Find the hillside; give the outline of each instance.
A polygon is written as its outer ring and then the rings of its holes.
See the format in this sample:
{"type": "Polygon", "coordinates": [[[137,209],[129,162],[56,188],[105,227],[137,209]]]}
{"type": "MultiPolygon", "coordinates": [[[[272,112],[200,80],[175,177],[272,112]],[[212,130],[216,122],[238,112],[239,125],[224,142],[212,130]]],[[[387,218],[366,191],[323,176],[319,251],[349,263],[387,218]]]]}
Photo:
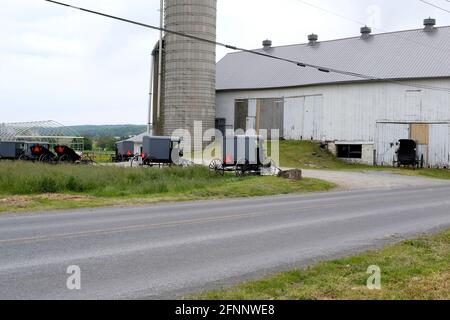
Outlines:
{"type": "Polygon", "coordinates": [[[91,137],[123,137],[132,136],[140,134],[145,131],[146,131],[147,127],[146,125],[81,125],[77,126],[73,126],[69,127],[69,128],[74,130],[82,136],[91,137]]]}

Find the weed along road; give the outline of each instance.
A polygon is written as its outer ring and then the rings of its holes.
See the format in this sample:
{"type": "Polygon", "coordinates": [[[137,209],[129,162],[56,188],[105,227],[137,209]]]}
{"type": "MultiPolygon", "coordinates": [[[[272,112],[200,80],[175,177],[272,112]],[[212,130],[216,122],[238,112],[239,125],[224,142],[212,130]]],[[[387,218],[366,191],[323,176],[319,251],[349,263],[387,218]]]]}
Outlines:
{"type": "Polygon", "coordinates": [[[342,191],[325,193],[245,199],[165,204],[134,208],[106,208],[66,212],[6,215],[0,216],[0,299],[91,299],[172,298],[264,275],[269,272],[307,265],[315,261],[359,252],[420,234],[450,226],[450,184],[438,185],[388,190],[342,191]]]}

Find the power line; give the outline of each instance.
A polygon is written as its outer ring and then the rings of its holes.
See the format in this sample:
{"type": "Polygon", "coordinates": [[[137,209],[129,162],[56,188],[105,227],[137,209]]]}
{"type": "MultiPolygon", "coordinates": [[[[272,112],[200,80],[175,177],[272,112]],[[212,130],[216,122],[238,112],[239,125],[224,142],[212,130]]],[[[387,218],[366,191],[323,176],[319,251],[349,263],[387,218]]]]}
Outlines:
{"type": "MultiPolygon", "coordinates": [[[[442,7],[427,1],[423,0],[418,0],[421,2],[428,5],[441,10],[445,12],[450,13],[450,10],[446,9],[442,7]]],[[[449,0],[446,1],[449,2],[450,2],[449,0]]]]}
{"type": "Polygon", "coordinates": [[[397,84],[404,86],[425,89],[448,92],[450,92],[450,88],[437,87],[419,84],[409,84],[396,80],[382,78],[336,69],[306,63],[272,55],[258,51],[250,50],[204,38],[184,33],[139,22],[91,10],[52,0],[43,0],[58,5],[105,17],[120,21],[163,32],[198,41],[212,44],[236,51],[240,51],[268,58],[293,64],[299,67],[307,67],[315,69],[321,72],[327,73],[331,72],[361,79],[373,81],[384,81],[397,84]]]}

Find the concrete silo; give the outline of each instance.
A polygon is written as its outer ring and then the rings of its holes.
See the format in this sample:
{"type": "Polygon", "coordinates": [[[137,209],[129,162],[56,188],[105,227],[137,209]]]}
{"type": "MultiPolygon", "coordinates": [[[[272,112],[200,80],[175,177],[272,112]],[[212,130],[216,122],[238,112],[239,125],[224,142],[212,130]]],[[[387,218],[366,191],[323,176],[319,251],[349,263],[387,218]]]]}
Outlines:
{"type": "MultiPolygon", "coordinates": [[[[157,106],[157,96],[154,101],[154,133],[158,135],[172,135],[175,129],[187,129],[190,133],[194,140],[194,121],[203,121],[203,132],[208,129],[214,128],[215,122],[216,45],[211,44],[175,35],[167,32],[164,37],[161,94],[161,104],[159,110],[157,106]]],[[[216,28],[217,0],[165,0],[165,28],[214,41],[216,40],[216,28]]]]}

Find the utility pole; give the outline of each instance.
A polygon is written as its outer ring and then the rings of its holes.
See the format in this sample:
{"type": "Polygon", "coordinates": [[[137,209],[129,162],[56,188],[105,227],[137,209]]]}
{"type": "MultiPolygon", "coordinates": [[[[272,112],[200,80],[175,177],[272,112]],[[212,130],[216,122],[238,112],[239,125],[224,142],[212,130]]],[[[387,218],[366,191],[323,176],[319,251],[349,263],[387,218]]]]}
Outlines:
{"type": "Polygon", "coordinates": [[[154,67],[154,62],[155,64],[154,58],[152,53],[151,55],[151,62],[150,81],[149,100],[148,119],[147,130],[147,134],[151,134],[152,133],[153,123],[153,87],[154,67]]]}
{"type": "Polygon", "coordinates": [[[159,125],[159,123],[161,110],[161,99],[162,87],[161,89],[162,83],[162,68],[163,46],[163,32],[162,30],[164,26],[164,0],[160,0],[160,33],[159,48],[159,52],[158,73],[158,89],[157,110],[157,120],[159,125]]]}

